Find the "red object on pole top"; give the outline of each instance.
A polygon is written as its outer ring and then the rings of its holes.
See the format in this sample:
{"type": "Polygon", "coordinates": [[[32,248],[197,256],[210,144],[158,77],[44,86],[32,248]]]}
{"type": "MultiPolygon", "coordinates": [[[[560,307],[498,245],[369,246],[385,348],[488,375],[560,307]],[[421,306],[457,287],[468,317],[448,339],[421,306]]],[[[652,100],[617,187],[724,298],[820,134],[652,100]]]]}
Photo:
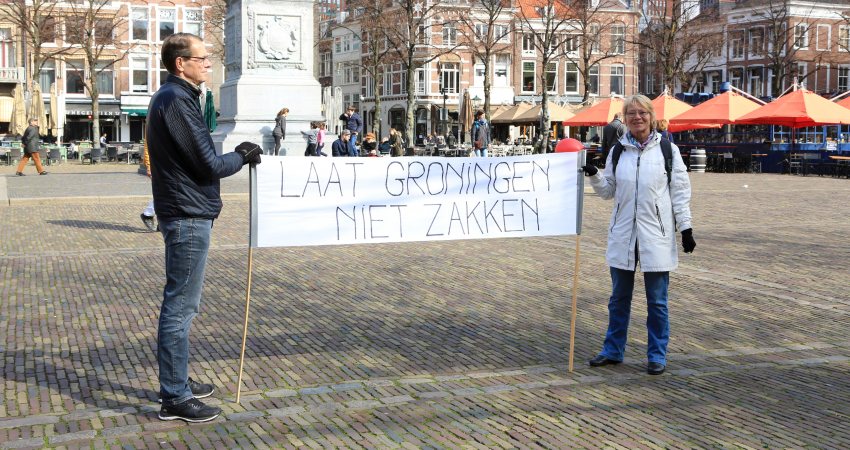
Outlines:
{"type": "Polygon", "coordinates": [[[578,152],[584,149],[584,145],[578,140],[573,138],[567,138],[559,141],[555,149],[555,153],[566,152],[578,152]]]}

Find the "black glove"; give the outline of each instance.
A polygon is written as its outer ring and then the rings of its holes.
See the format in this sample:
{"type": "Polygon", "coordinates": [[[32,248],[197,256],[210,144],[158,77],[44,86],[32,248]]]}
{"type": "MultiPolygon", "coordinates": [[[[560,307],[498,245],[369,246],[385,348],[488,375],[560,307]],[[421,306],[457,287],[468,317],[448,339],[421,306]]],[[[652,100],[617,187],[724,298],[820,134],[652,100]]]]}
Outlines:
{"type": "Polygon", "coordinates": [[[683,248],[685,253],[692,253],[696,246],[696,243],[693,237],[692,229],[686,229],[681,232],[682,238],[682,242],[683,248]]]}
{"type": "Polygon", "coordinates": [[[582,168],[586,176],[591,176],[595,175],[598,171],[597,167],[595,166],[591,163],[587,163],[584,167],[583,165],[582,168]]]}
{"type": "Polygon", "coordinates": [[[235,150],[238,153],[243,156],[243,164],[258,164],[261,162],[261,158],[262,150],[260,146],[251,142],[246,141],[238,145],[235,150]]]}

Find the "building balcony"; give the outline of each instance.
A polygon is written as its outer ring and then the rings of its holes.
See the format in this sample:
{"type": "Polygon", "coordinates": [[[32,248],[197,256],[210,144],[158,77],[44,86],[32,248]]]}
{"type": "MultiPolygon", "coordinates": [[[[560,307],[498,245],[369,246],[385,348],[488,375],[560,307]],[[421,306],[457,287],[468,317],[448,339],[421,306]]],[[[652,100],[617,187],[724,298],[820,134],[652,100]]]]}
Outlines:
{"type": "Polygon", "coordinates": [[[15,83],[24,82],[24,67],[0,67],[0,82],[5,83],[15,83]]]}

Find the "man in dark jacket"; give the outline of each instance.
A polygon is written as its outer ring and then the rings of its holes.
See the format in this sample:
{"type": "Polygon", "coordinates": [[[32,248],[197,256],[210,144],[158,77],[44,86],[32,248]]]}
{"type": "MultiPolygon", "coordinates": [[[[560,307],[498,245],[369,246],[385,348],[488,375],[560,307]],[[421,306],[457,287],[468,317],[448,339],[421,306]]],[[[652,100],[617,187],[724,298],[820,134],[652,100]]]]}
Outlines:
{"type": "Polygon", "coordinates": [[[231,153],[217,155],[199,104],[200,90],[198,86],[205,81],[211,64],[205,45],[199,37],[188,33],[178,33],[168,37],[162,44],[161,59],[169,74],[166,81],[150,100],[146,135],[151,164],[151,176],[155,210],[165,242],[165,260],[166,280],[159,320],[158,355],[161,407],[159,418],[163,420],[183,420],[189,422],[204,422],[215,419],[221,412],[220,408],[206,405],[198,399],[212,395],[215,386],[194,381],[188,376],[189,332],[192,320],[198,312],[203,286],[205,267],[213,222],[221,212],[220,179],[238,172],[245,163],[260,163],[261,147],[249,142],[243,142],[231,153]]]}
{"type": "Polygon", "coordinates": [[[39,149],[39,128],[37,118],[29,118],[29,125],[22,136],[23,156],[17,167],[16,176],[24,176],[22,171],[27,164],[31,157],[36,165],[37,172],[41,175],[46,175],[40,160],[39,149]]]}
{"type": "Polygon", "coordinates": [[[620,138],[626,133],[627,129],[624,123],[620,119],[620,114],[616,113],[612,121],[607,125],[603,127],[601,145],[601,149],[603,153],[602,161],[607,161],[607,156],[611,149],[620,138]]]}
{"type": "Polygon", "coordinates": [[[349,156],[348,149],[348,143],[350,139],[351,134],[349,130],[345,129],[340,134],[339,139],[335,141],[332,145],[332,157],[345,157],[349,156]]]}
{"type": "Polygon", "coordinates": [[[348,142],[349,156],[360,156],[356,146],[359,133],[361,132],[363,124],[362,120],[355,107],[352,105],[348,107],[347,111],[340,116],[340,120],[345,122],[344,126],[346,130],[350,131],[351,136],[348,142]]]}

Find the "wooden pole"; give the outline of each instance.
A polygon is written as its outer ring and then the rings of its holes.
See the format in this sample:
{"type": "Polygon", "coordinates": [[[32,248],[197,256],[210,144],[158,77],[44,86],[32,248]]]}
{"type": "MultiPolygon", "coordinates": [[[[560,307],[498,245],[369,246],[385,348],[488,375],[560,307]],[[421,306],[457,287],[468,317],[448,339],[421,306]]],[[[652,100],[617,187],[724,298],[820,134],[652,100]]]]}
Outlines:
{"type": "Polygon", "coordinates": [[[243,330],[243,334],[238,377],[236,402],[239,403],[241,391],[244,360],[247,336],[250,301],[250,296],[252,280],[253,247],[249,246],[248,253],[248,270],[246,294],[245,312],[243,330]]]}
{"type": "Polygon", "coordinates": [[[577,309],[577,297],[580,261],[580,233],[576,237],[575,260],[573,284],[572,291],[572,306],[570,328],[569,360],[568,363],[568,372],[573,373],[574,349],[574,344],[577,309]]]}

